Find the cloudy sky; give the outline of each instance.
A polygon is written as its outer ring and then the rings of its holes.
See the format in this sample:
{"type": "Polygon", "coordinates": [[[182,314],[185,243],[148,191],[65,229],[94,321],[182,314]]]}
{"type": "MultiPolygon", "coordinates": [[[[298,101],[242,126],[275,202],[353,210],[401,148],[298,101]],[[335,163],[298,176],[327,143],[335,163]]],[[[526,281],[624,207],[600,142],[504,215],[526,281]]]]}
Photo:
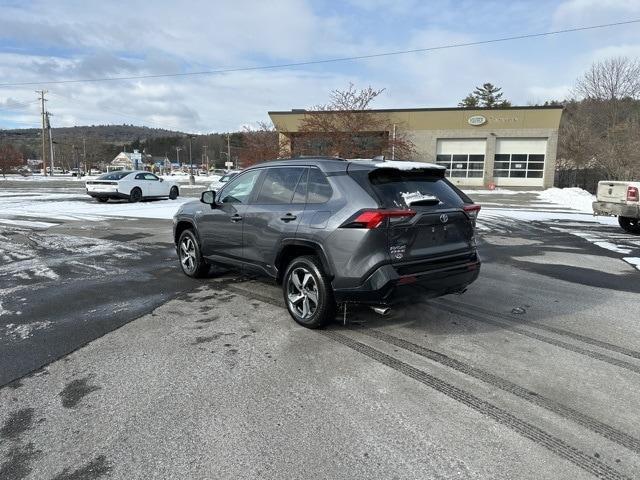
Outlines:
{"type": "MultiPolygon", "coordinates": [[[[280,64],[469,42],[640,18],[640,0],[567,0],[563,1],[469,0],[247,0],[224,1],[202,0],[130,0],[126,1],[62,0],[0,0],[0,84],[172,73],[280,64]]],[[[53,113],[53,126],[123,123],[198,132],[231,131],[267,118],[267,111],[309,107],[326,101],[329,90],[353,84],[387,89],[374,106],[381,108],[401,108],[454,106],[475,86],[488,81],[503,87],[505,96],[517,105],[565,98],[576,78],[595,60],[618,55],[640,57],[640,23],[624,26],[548,37],[358,61],[235,73],[138,80],[19,86],[0,86],[0,128],[38,127],[40,117],[34,89],[49,89],[47,108],[53,113]]]]}

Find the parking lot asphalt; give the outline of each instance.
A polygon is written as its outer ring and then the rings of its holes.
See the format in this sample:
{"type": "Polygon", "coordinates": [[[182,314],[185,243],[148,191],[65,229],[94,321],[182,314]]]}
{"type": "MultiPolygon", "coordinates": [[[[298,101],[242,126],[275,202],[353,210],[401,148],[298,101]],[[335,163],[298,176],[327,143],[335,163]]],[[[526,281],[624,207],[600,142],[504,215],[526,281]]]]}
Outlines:
{"type": "MultiPolygon", "coordinates": [[[[89,226],[70,221],[44,230],[1,232],[16,245],[21,235],[36,240],[29,251],[60,277],[35,283],[15,297],[25,312],[15,316],[18,304],[6,303],[2,352],[9,346],[15,359],[65,341],[69,353],[17,379],[0,389],[0,478],[32,479],[265,478],[619,479],[640,477],[640,416],[636,405],[640,381],[640,331],[637,314],[640,272],[623,260],[624,254],[598,247],[583,236],[612,238],[639,257],[638,239],[607,226],[566,221],[525,222],[494,216],[487,209],[480,236],[480,252],[484,261],[480,278],[464,295],[405,304],[384,318],[364,308],[348,307],[326,331],[309,331],[294,324],[283,307],[281,290],[270,282],[219,269],[203,281],[188,281],[177,269],[165,220],[110,220],[89,226]],[[91,239],[112,256],[92,257],[102,273],[55,263],[50,249],[53,235],[91,239]],[[15,324],[28,316],[28,323],[51,322],[28,332],[14,327],[7,335],[7,318],[15,324]],[[117,275],[104,273],[121,267],[117,275]],[[39,297],[43,304],[29,305],[39,297]]],[[[77,240],[76,251],[96,252],[77,240]]],[[[526,208],[529,199],[508,199],[526,208]]],[[[13,362],[2,360],[2,372],[13,362]]]]}

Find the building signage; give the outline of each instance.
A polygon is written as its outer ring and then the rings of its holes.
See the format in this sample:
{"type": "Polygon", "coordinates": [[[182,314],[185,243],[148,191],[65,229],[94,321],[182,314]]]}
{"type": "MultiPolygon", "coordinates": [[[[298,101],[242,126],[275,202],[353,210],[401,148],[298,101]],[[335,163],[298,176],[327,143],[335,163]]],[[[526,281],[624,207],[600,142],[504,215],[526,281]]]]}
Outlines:
{"type": "Polygon", "coordinates": [[[479,126],[485,124],[487,120],[484,116],[480,115],[476,115],[468,118],[468,123],[473,126],[479,126]]]}

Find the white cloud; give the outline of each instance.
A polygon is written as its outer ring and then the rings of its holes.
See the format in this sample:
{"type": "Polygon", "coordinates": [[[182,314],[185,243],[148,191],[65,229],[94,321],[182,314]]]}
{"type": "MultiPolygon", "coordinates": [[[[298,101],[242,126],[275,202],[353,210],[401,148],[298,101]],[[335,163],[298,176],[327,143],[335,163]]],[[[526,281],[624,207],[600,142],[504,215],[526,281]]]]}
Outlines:
{"type": "Polygon", "coordinates": [[[618,45],[612,45],[596,49],[589,55],[593,61],[599,61],[607,58],[618,57],[627,57],[640,59],[640,44],[622,44],[618,45]]]}
{"type": "MultiPolygon", "coordinates": [[[[443,45],[550,29],[550,22],[556,27],[594,24],[640,16],[640,1],[568,0],[554,7],[531,9],[529,2],[504,3],[439,0],[424,3],[417,0],[351,0],[348,7],[307,0],[238,0],[234,2],[139,0],[103,2],[37,0],[0,5],[0,61],[1,83],[37,81],[57,79],[144,75],[292,62],[443,45]],[[390,22],[402,29],[385,29],[390,22]]],[[[505,97],[517,104],[560,98],[593,60],[615,55],[640,55],[636,26],[553,37],[309,67],[132,81],[47,85],[54,125],[130,123],[200,132],[232,130],[267,117],[267,111],[309,107],[326,101],[328,92],[353,82],[359,87],[371,86],[387,89],[375,105],[380,108],[454,106],[476,86],[488,81],[502,87],[505,97]]],[[[38,126],[40,119],[33,86],[0,88],[0,127],[14,124],[38,126]]]]}
{"type": "MultiPolygon", "coordinates": [[[[553,14],[553,21],[556,26],[584,26],[623,21],[635,18],[640,14],[640,3],[636,0],[569,0],[563,2],[558,6],[553,14]]],[[[637,33],[637,25],[631,25],[630,28],[635,28],[637,33]]]]}

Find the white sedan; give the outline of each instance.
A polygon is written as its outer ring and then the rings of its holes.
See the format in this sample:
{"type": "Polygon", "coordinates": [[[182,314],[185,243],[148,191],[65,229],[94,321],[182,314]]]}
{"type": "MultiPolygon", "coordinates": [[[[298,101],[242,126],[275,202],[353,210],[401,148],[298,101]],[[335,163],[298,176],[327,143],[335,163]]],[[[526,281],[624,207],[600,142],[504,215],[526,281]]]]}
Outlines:
{"type": "Polygon", "coordinates": [[[177,198],[179,194],[179,189],[175,182],[170,180],[165,180],[149,172],[141,171],[117,171],[104,174],[94,180],[90,180],[86,182],[87,194],[101,202],[105,202],[111,199],[126,199],[130,202],[137,202],[143,199],[156,198],[169,198],[173,200],[177,198]]]}

